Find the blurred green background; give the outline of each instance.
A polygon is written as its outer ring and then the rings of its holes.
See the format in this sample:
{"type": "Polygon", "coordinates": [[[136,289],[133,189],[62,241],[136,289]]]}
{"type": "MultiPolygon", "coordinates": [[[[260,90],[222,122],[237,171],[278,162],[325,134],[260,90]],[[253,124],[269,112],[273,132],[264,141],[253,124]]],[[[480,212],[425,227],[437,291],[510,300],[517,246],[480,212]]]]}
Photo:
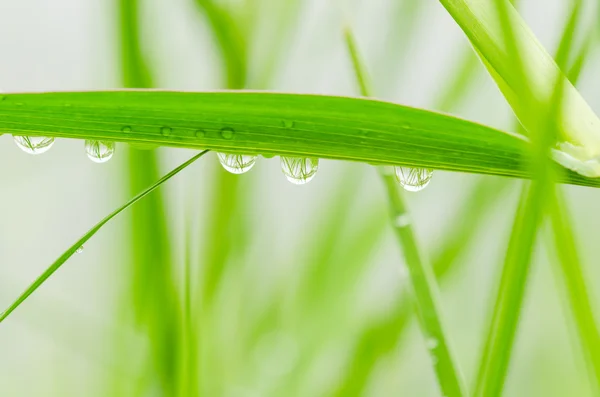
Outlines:
{"type": "MultiPolygon", "coordinates": [[[[167,184],[141,206],[109,224],[0,327],[0,396],[439,396],[425,342],[415,323],[407,293],[404,260],[390,230],[385,192],[373,166],[322,160],[316,179],[304,186],[290,185],[281,172],[278,158],[260,159],[250,173],[239,176],[227,175],[212,153],[167,184]]],[[[499,128],[514,129],[511,112],[497,88],[473,56],[463,33],[435,0],[234,0],[224,1],[188,0],[55,0],[1,1],[0,6],[0,87],[6,91],[90,90],[149,86],[178,90],[241,88],[357,96],[357,89],[342,30],[352,25],[378,97],[403,104],[446,111],[499,128]],[[214,33],[220,29],[238,35],[237,47],[224,58],[214,33]],[[452,90],[460,64],[466,67],[465,79],[452,90]],[[147,70],[133,59],[143,55],[147,70]]],[[[191,152],[177,149],[135,150],[119,144],[113,160],[100,166],[87,160],[82,141],[60,140],[42,157],[21,153],[7,133],[0,138],[0,306],[7,306],[21,291],[88,228],[142,188],[189,157],[191,152]]],[[[440,284],[447,332],[466,379],[472,384],[515,210],[519,181],[437,172],[427,190],[407,195],[417,234],[433,265],[444,274],[440,284]]],[[[544,233],[535,252],[535,262],[506,387],[506,396],[592,396],[592,390],[555,271],[549,235],[544,233]]],[[[597,232],[599,194],[591,188],[568,187],[566,191],[594,305],[600,305],[597,232]]],[[[570,2],[560,0],[522,0],[522,14],[549,52],[555,50],[570,2]]],[[[600,109],[597,45],[595,40],[578,87],[593,108],[600,109]]],[[[578,31],[584,35],[599,17],[590,11],[578,31]]]]}

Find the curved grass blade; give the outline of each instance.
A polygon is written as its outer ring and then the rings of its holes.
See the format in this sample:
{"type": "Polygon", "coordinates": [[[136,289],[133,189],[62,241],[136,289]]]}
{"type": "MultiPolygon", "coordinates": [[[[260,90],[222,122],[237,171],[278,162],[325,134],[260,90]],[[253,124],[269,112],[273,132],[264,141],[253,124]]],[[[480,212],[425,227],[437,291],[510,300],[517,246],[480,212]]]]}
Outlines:
{"type": "MultiPolygon", "coordinates": [[[[538,121],[532,124],[534,129],[530,131],[533,138],[532,153],[536,159],[532,164],[532,171],[537,177],[530,186],[522,191],[520,207],[516,216],[506,256],[496,300],[491,324],[488,330],[485,345],[480,363],[476,386],[476,396],[500,396],[502,392],[507,374],[523,302],[537,234],[548,204],[548,197],[552,196],[554,175],[547,162],[548,151],[555,138],[559,121],[557,117],[564,96],[566,80],[557,75],[549,107],[541,107],[532,103],[533,109],[538,121]]],[[[559,46],[557,60],[561,64],[565,64],[571,48],[573,34],[579,14],[580,8],[576,2],[573,7],[559,46]]],[[[502,0],[497,0],[502,15],[510,11],[502,0]]],[[[506,35],[510,36],[513,28],[509,23],[505,23],[502,28],[507,31],[506,35]]]]}
{"type": "Polygon", "coordinates": [[[93,227],[89,231],[67,250],[45,271],[2,313],[0,315],[0,323],[3,321],[56,271],[82,246],[97,232],[107,223],[116,216],[152,192],[160,186],[208,152],[209,151],[202,151],[161,178],[152,185],[131,199],[123,205],[104,218],[93,227]]]}
{"type": "MultiPolygon", "coordinates": [[[[391,218],[397,238],[404,255],[411,281],[410,285],[418,313],[422,331],[427,342],[440,388],[444,396],[466,396],[466,388],[458,367],[450,351],[449,344],[442,325],[437,283],[433,272],[420,250],[412,227],[409,214],[403,196],[396,181],[395,175],[380,169],[382,178],[386,189],[391,211],[391,218]]],[[[370,96],[370,90],[367,81],[366,69],[358,51],[351,31],[347,28],[345,35],[348,50],[351,56],[356,78],[363,96],[370,96]]]]}
{"type": "MultiPolygon", "coordinates": [[[[399,165],[526,178],[531,176],[529,144],[523,136],[504,132],[451,116],[380,101],[355,98],[257,92],[222,92],[200,93],[145,91],[131,91],[24,94],[6,94],[0,102],[0,129],[21,135],[36,135],[143,143],[247,154],[286,155],[300,157],[315,157],[357,161],[385,165],[399,165]]],[[[558,177],[561,182],[590,186],[600,186],[600,179],[588,178],[561,168],[558,177]]]]}
{"type": "Polygon", "coordinates": [[[557,143],[563,152],[555,153],[555,157],[564,165],[588,176],[600,176],[600,163],[597,159],[600,155],[600,120],[543,47],[520,16],[507,0],[493,1],[465,0],[439,0],[459,25],[472,43],[517,116],[527,130],[536,130],[537,116],[531,112],[530,104],[549,109],[556,80],[564,87],[563,99],[558,110],[556,133],[558,139],[557,143]],[[507,40],[505,27],[509,27],[511,40],[507,40]],[[518,57],[522,57],[523,68],[514,68],[520,64],[518,57]],[[511,47],[520,50],[514,52],[511,47]]]}

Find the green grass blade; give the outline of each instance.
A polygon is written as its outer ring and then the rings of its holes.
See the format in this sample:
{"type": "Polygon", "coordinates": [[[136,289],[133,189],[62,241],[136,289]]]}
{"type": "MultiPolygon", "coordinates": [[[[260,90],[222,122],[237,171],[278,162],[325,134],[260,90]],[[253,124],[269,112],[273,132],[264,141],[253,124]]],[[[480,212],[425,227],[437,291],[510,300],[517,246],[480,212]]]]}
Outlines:
{"type": "Polygon", "coordinates": [[[361,60],[356,43],[355,39],[349,27],[346,27],[344,31],[344,36],[348,52],[351,58],[354,70],[354,74],[359,87],[360,94],[365,97],[369,97],[373,95],[371,95],[369,87],[370,85],[366,78],[368,78],[365,66],[361,60]]]}
{"type": "Polygon", "coordinates": [[[430,354],[434,362],[434,367],[438,380],[440,388],[445,396],[463,396],[467,395],[462,376],[451,353],[441,320],[439,300],[435,277],[431,269],[424,259],[418,248],[407,210],[399,191],[399,187],[393,175],[384,175],[385,185],[390,202],[391,213],[394,221],[394,231],[403,250],[414,296],[423,334],[428,346],[430,354]]]}
{"type": "Polygon", "coordinates": [[[244,36],[240,31],[237,22],[227,11],[222,5],[216,3],[212,0],[195,0],[198,9],[206,15],[215,39],[217,43],[217,47],[221,52],[221,56],[224,63],[226,76],[226,86],[231,89],[240,89],[246,86],[247,72],[247,49],[244,36]]]}
{"type": "MultiPolygon", "coordinates": [[[[561,189],[557,187],[550,203],[550,215],[555,246],[566,290],[570,310],[574,318],[577,331],[593,389],[597,394],[600,390],[600,335],[588,293],[581,261],[577,252],[574,236],[566,206],[561,189]]],[[[580,19],[582,3],[578,0],[574,5],[572,13],[566,25],[566,33],[562,37],[558,52],[562,55],[557,57],[557,64],[563,68],[569,57],[568,48],[580,19]]],[[[576,84],[585,61],[589,55],[589,48],[596,31],[595,26],[590,29],[568,73],[571,83],[576,84]]]]}
{"type": "Polygon", "coordinates": [[[142,54],[139,32],[139,0],[118,0],[119,8],[118,10],[121,65],[123,80],[123,85],[128,88],[149,88],[153,86],[153,80],[147,63],[142,54]]]}
{"type": "MultiPolygon", "coordinates": [[[[410,285],[419,316],[421,327],[424,337],[427,341],[427,346],[432,359],[440,388],[444,396],[466,396],[466,389],[457,365],[450,351],[449,344],[442,325],[437,283],[431,267],[425,260],[418,246],[411,224],[410,217],[404,199],[394,175],[381,169],[381,173],[386,189],[391,211],[391,217],[395,233],[404,255],[411,281],[410,285]]],[[[370,90],[367,81],[366,69],[358,51],[351,31],[347,28],[345,35],[348,50],[351,56],[357,81],[364,96],[370,96],[370,90]]]]}
{"type": "MultiPolygon", "coordinates": [[[[147,367],[153,371],[150,376],[158,376],[164,394],[175,395],[177,386],[177,367],[182,348],[177,342],[180,329],[172,325],[180,325],[177,320],[175,283],[172,275],[169,240],[169,230],[164,208],[164,200],[157,191],[133,209],[131,223],[130,291],[133,297],[135,314],[144,332],[149,338],[153,366],[147,367]]],[[[150,66],[144,56],[142,49],[140,26],[141,17],[139,0],[120,0],[119,18],[120,22],[121,64],[123,85],[127,88],[151,88],[154,84],[150,66]]],[[[154,151],[128,148],[128,185],[131,195],[139,192],[159,178],[158,153],[154,151]]]]}
{"type": "Polygon", "coordinates": [[[557,188],[554,196],[550,203],[550,215],[555,246],[558,256],[558,261],[565,285],[570,309],[575,320],[576,328],[582,345],[582,349],[588,368],[593,387],[596,393],[600,390],[600,333],[595,319],[591,301],[589,296],[581,261],[576,248],[576,241],[571,227],[562,192],[557,188]]]}
{"type": "Polygon", "coordinates": [[[149,187],[131,199],[123,205],[104,218],[93,227],[75,243],[69,248],[45,271],[1,314],[0,315],[0,322],[2,322],[36,290],[74,254],[81,247],[97,232],[107,223],[123,211],[151,193],[164,183],[190,165],[209,151],[202,151],[161,178],[149,187]]]}
{"type": "Polygon", "coordinates": [[[597,160],[600,154],[600,120],[578,92],[571,84],[552,58],[545,50],[519,15],[507,0],[491,1],[465,0],[439,0],[459,25],[472,43],[519,119],[527,130],[536,130],[537,116],[531,110],[530,105],[540,106],[545,109],[549,108],[555,84],[558,79],[565,88],[561,105],[557,110],[559,122],[556,131],[559,147],[566,153],[553,153],[558,161],[572,169],[590,176],[600,176],[600,164],[597,160]],[[506,40],[506,26],[510,27],[512,40],[506,40]],[[523,68],[514,68],[520,64],[518,57],[522,57],[523,68]],[[520,50],[511,52],[511,47],[520,50]]]}
{"type": "MultiPolygon", "coordinates": [[[[529,187],[524,190],[521,199],[521,204],[515,220],[500,282],[492,319],[480,364],[476,387],[476,396],[501,396],[507,374],[526,288],[536,237],[548,204],[546,199],[552,195],[552,169],[547,166],[548,151],[556,136],[558,121],[558,114],[564,95],[565,79],[557,75],[550,105],[541,111],[539,104],[531,103],[531,111],[540,119],[531,125],[536,129],[530,130],[534,143],[531,147],[536,161],[532,162],[534,174],[538,176],[529,187]]],[[[557,53],[557,60],[564,65],[571,50],[573,34],[580,8],[576,2],[567,23],[557,53]]],[[[513,27],[508,24],[502,28],[510,31],[513,27]]],[[[503,13],[509,13],[507,8],[503,13]]],[[[502,4],[502,0],[497,1],[502,4]]]]}
{"type": "MultiPolygon", "coordinates": [[[[223,92],[199,93],[144,91],[117,91],[113,92],[97,92],[26,94],[6,94],[0,102],[0,129],[16,134],[36,135],[142,143],[239,153],[315,157],[359,161],[384,165],[400,165],[526,178],[531,176],[529,145],[524,137],[446,115],[375,100],[326,96],[248,92],[223,92]]],[[[600,180],[585,177],[563,169],[558,176],[561,182],[590,186],[600,186],[600,180]]]]}

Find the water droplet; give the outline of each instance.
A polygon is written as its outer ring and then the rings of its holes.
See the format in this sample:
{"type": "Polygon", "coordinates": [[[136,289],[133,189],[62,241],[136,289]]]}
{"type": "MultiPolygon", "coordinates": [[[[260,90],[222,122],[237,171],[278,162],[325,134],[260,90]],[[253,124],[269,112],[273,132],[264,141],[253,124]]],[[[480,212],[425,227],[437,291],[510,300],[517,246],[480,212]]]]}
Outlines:
{"type": "Polygon", "coordinates": [[[282,170],[288,180],[292,183],[298,185],[302,185],[311,181],[314,177],[318,169],[319,162],[319,158],[309,158],[287,157],[281,156],[281,164],[282,170]]]}
{"type": "Polygon", "coordinates": [[[204,130],[203,129],[199,129],[195,131],[195,137],[200,138],[205,137],[206,134],[204,130]]]}
{"type": "Polygon", "coordinates": [[[75,252],[77,254],[81,254],[84,250],[84,246],[81,246],[77,248],[75,252]]]}
{"type": "Polygon", "coordinates": [[[170,127],[162,127],[161,130],[161,134],[164,136],[169,136],[171,134],[172,130],[170,127]]]}
{"type": "Polygon", "coordinates": [[[115,149],[115,143],[110,141],[85,140],[85,148],[88,158],[94,162],[98,163],[102,163],[106,162],[111,159],[114,153],[115,149]]]}
{"type": "Polygon", "coordinates": [[[228,140],[233,138],[235,131],[231,128],[226,127],[221,129],[221,135],[223,138],[228,140]]]}
{"type": "Polygon", "coordinates": [[[223,167],[228,171],[235,174],[242,174],[248,172],[255,164],[257,156],[253,155],[241,155],[233,154],[217,153],[220,162],[223,167]]]}
{"type": "Polygon", "coordinates": [[[125,126],[122,128],[122,132],[127,133],[128,133],[132,132],[132,128],[129,126],[125,126]]]}
{"type": "Polygon", "coordinates": [[[422,190],[427,187],[431,180],[432,179],[433,171],[432,169],[424,168],[400,167],[395,167],[396,177],[401,186],[406,190],[412,192],[417,192],[422,190]]]}
{"type": "Polygon", "coordinates": [[[399,215],[395,218],[395,226],[401,228],[410,225],[410,218],[408,214],[404,213],[399,215]]]}
{"type": "Polygon", "coordinates": [[[295,124],[295,122],[290,120],[284,120],[283,122],[282,120],[282,125],[286,128],[294,128],[295,124]]]}
{"type": "Polygon", "coordinates": [[[426,344],[427,348],[431,350],[433,350],[437,348],[439,344],[438,340],[436,338],[432,337],[431,337],[427,339],[426,344]]]}
{"type": "Polygon", "coordinates": [[[49,150],[53,146],[54,142],[54,138],[49,137],[37,136],[13,136],[14,141],[20,149],[29,154],[35,154],[33,155],[41,154],[49,150]]]}

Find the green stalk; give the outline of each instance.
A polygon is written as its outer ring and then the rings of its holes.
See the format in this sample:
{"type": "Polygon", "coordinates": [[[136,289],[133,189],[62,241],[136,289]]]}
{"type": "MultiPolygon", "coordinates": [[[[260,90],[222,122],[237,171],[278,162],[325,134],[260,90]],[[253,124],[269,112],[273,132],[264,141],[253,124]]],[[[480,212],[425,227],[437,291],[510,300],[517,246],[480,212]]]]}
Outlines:
{"type": "Polygon", "coordinates": [[[548,191],[546,182],[534,181],[531,186],[524,188],[519,209],[514,224],[501,278],[497,300],[494,309],[494,313],[481,361],[476,388],[476,395],[484,397],[500,396],[502,390],[511,354],[521,307],[523,302],[530,264],[538,230],[543,214],[542,204],[548,191]]]}
{"type": "MultiPolygon", "coordinates": [[[[565,83],[561,75],[556,78],[552,97],[549,104],[544,105],[534,102],[528,102],[527,107],[538,119],[537,123],[528,125],[532,138],[533,174],[538,176],[529,187],[524,189],[521,198],[521,204],[516,216],[506,257],[492,319],[480,364],[476,387],[476,395],[483,397],[501,396],[507,374],[524,297],[534,248],[539,228],[548,205],[547,198],[551,196],[554,176],[553,171],[548,165],[549,149],[556,137],[558,109],[561,109],[565,83]]],[[[557,52],[557,62],[561,65],[565,64],[571,48],[573,33],[580,9],[577,2],[574,6],[557,52]]],[[[514,33],[507,17],[509,11],[503,0],[497,0],[506,41],[510,41],[514,33]]],[[[512,59],[521,59],[518,48],[514,47],[512,59]]],[[[513,72],[524,81],[527,76],[518,72],[513,72]]]]}
{"type": "Polygon", "coordinates": [[[227,11],[224,7],[216,3],[212,0],[194,0],[199,10],[205,14],[217,44],[217,48],[221,51],[221,57],[223,61],[226,78],[226,87],[230,89],[241,89],[245,87],[247,78],[247,46],[243,35],[238,26],[237,22],[227,11]]]}
{"type": "MultiPolygon", "coordinates": [[[[427,347],[433,361],[435,371],[441,391],[446,396],[463,396],[467,395],[465,386],[452,354],[443,329],[438,298],[439,293],[434,274],[429,264],[425,262],[424,257],[419,250],[405,202],[394,175],[382,169],[381,173],[388,196],[394,230],[399,243],[402,248],[411,281],[411,286],[416,305],[423,334],[427,341],[427,347]]],[[[370,96],[370,91],[368,86],[366,70],[358,52],[353,36],[350,30],[346,28],[345,37],[348,49],[351,56],[355,74],[363,96],[370,96]]]]}
{"type": "MultiPolygon", "coordinates": [[[[180,330],[172,324],[179,324],[177,320],[177,302],[170,255],[168,223],[166,217],[163,197],[159,194],[154,194],[132,210],[131,229],[131,260],[132,264],[131,285],[135,313],[138,321],[150,340],[150,350],[154,367],[153,376],[159,376],[162,392],[175,396],[177,387],[177,366],[180,360],[181,345],[177,343],[180,330]]],[[[154,84],[150,68],[143,54],[139,27],[140,15],[139,8],[141,0],[119,0],[119,9],[122,81],[125,88],[152,88],[154,84]]],[[[129,146],[128,151],[129,190],[132,194],[145,188],[159,177],[158,153],[151,150],[140,150],[129,146]]]]}
{"type": "Polygon", "coordinates": [[[139,201],[154,191],[160,186],[204,155],[209,151],[204,151],[196,155],[167,174],[138,194],[104,218],[87,232],[76,242],[70,247],[45,271],[2,313],[0,315],[0,323],[6,319],[10,314],[34,292],[53,274],[81,247],[96,233],[107,223],[123,211],[139,201]]]}
{"type": "MultiPolygon", "coordinates": [[[[578,254],[574,237],[565,201],[560,187],[557,186],[551,196],[550,205],[550,217],[559,263],[566,289],[570,310],[574,318],[591,384],[596,394],[600,393],[600,334],[595,319],[585,280],[582,264],[578,254]]],[[[560,43],[556,58],[557,64],[563,69],[569,57],[569,50],[581,15],[582,7],[581,0],[574,2],[573,8],[560,43]]],[[[595,27],[593,27],[585,39],[571,69],[568,74],[570,81],[576,85],[590,45],[591,39],[595,33],[595,27]]]]}
{"type": "Polygon", "coordinates": [[[591,301],[589,296],[581,261],[576,249],[576,243],[561,189],[557,187],[550,201],[550,215],[553,235],[559,263],[566,289],[570,311],[574,318],[584,357],[592,385],[596,395],[600,390],[600,333],[595,319],[591,301]]]}

